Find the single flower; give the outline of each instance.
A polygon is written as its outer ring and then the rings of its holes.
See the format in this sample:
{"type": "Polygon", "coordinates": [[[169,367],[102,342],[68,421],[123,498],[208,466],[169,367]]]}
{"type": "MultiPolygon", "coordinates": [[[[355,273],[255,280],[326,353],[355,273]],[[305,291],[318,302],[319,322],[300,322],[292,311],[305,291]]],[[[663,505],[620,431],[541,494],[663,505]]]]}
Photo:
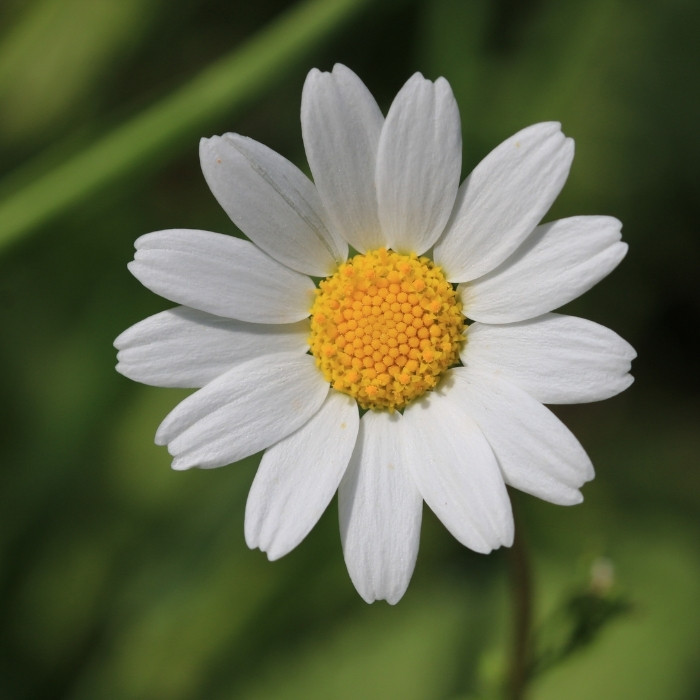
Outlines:
{"type": "Polygon", "coordinates": [[[542,123],[523,129],[492,151],[459,186],[462,144],[458,109],[449,84],[442,78],[432,82],[415,73],[398,93],[385,118],[359,77],[339,64],[329,74],[311,70],[304,85],[301,110],[302,133],[313,182],[286,159],[254,140],[233,133],[200,141],[203,173],[218,202],[249,240],[204,231],[166,230],[139,237],[130,270],[148,289],[182,306],[149,317],[117,337],[118,370],[129,378],[155,386],[198,388],[166,417],[156,433],[156,443],[168,446],[175,469],[220,467],[265,450],[246,503],[245,540],[277,560],[303,541],[338,490],[341,540],[349,575],[363,599],[397,602],[408,587],[418,552],[423,500],[461,543],[482,554],[513,541],[513,520],[506,484],[558,505],[581,502],[580,488],[595,472],[577,438],[542,404],[587,402],[608,398],[629,387],[633,349],[615,333],[590,321],[550,312],[584,293],[617,266],[628,248],[620,239],[621,222],[606,216],[580,216],[538,225],[563,186],[573,160],[573,142],[562,134],[559,123],[542,123]]]}

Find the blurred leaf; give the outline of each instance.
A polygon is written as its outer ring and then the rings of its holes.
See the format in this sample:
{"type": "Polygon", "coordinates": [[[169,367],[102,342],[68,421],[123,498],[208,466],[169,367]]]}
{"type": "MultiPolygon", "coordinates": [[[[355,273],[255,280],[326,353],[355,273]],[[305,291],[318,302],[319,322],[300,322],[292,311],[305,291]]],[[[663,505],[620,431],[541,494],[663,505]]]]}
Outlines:
{"type": "MultiPolygon", "coordinates": [[[[693,696],[687,692],[697,678],[697,631],[700,624],[700,614],[696,605],[700,566],[694,533],[688,531],[669,514],[664,518],[631,518],[628,513],[624,521],[620,518],[615,544],[611,551],[622,584],[633,593],[635,609],[622,623],[612,625],[597,641],[534,682],[532,700],[587,700],[593,697],[610,698],[634,698],[638,700],[682,700],[693,696]]],[[[556,570],[550,565],[540,573],[556,577],[556,570]]]]}
{"type": "Polygon", "coordinates": [[[88,91],[112,69],[119,57],[133,49],[145,29],[156,17],[156,11],[163,0],[43,0],[26,5],[25,12],[2,38],[0,44],[0,101],[3,106],[3,118],[0,122],[0,137],[9,143],[39,135],[41,140],[54,133],[68,118],[79,114],[88,98],[88,91]]]}
{"type": "Polygon", "coordinates": [[[0,249],[70,206],[136,169],[150,169],[160,162],[181,138],[198,134],[205,123],[219,113],[231,113],[283,77],[285,70],[350,17],[370,4],[373,0],[306,0],[287,12],[258,35],[204,71],[187,85],[47,173],[41,171],[43,164],[27,166],[21,177],[27,184],[17,191],[7,193],[7,185],[0,184],[4,197],[0,202],[0,249]]]}
{"type": "MultiPolygon", "coordinates": [[[[591,582],[581,589],[572,592],[562,602],[541,624],[535,632],[533,659],[529,665],[528,675],[531,679],[550,670],[578,652],[593,644],[608,625],[620,617],[628,614],[635,608],[626,595],[615,590],[611,572],[611,580],[596,580],[593,572],[591,582]]],[[[593,564],[593,569],[607,565],[599,560],[593,564]]],[[[608,574],[601,574],[598,578],[606,578],[608,574]]]]}

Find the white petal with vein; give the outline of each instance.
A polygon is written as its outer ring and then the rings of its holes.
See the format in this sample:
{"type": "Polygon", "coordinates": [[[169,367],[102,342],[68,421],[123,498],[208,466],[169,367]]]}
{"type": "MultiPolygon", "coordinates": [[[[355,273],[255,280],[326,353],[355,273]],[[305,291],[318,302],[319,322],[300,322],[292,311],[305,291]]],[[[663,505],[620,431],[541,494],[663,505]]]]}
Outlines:
{"type": "Polygon", "coordinates": [[[308,349],[309,324],[307,320],[285,325],[246,323],[209,314],[186,307],[177,307],[152,316],[134,325],[119,336],[113,343],[118,350],[116,370],[135,381],[161,387],[200,388],[235,365],[263,354],[292,351],[304,354],[308,349]]]}
{"type": "Polygon", "coordinates": [[[313,300],[314,285],[310,278],[291,270],[272,259],[250,242],[221,234],[196,230],[173,229],[146,234],[137,239],[135,259],[128,266],[133,275],[150,290],[174,302],[216,315],[243,321],[265,323],[292,323],[307,317],[313,300]]]}
{"type": "Polygon", "coordinates": [[[369,411],[362,418],[357,445],[339,489],[339,513],[341,537],[346,564],[353,583],[363,599],[369,603],[383,598],[393,605],[403,596],[413,572],[418,551],[422,513],[422,499],[408,470],[398,427],[402,419],[400,414],[369,411]]]}
{"type": "Polygon", "coordinates": [[[259,247],[279,262],[296,271],[315,276],[326,276],[332,273],[339,262],[347,258],[347,245],[341,237],[330,233],[324,220],[325,216],[319,195],[313,183],[292,163],[268,147],[249,138],[237,134],[230,133],[200,140],[200,157],[202,170],[211,190],[232,221],[259,247]]]}
{"type": "Polygon", "coordinates": [[[491,373],[477,368],[464,367],[451,370],[453,385],[450,393],[456,404],[469,413],[482,430],[494,451],[505,479],[509,485],[553,503],[563,505],[578,503],[583,499],[578,489],[594,476],[592,464],[578,441],[563,423],[549,410],[522,390],[491,373]]]}
{"type": "Polygon", "coordinates": [[[305,148],[314,181],[334,229],[358,251],[363,252],[386,245],[379,223],[375,182],[375,173],[378,142],[384,119],[376,102],[361,80],[347,67],[337,64],[330,73],[311,70],[306,79],[302,95],[301,120],[305,148]]]}
{"type": "Polygon", "coordinates": [[[259,451],[279,441],[297,429],[313,416],[323,403],[329,388],[316,367],[312,357],[295,353],[280,353],[271,355],[265,355],[236,366],[183,401],[164,419],[156,434],[156,444],[166,445],[174,458],[172,467],[179,470],[195,467],[210,468],[234,462],[259,451]]]}
{"type": "Polygon", "coordinates": [[[566,181],[574,155],[573,141],[564,137],[558,122],[536,124],[523,129],[501,144],[482,160],[460,187],[451,219],[442,238],[435,247],[434,262],[443,267],[450,282],[460,282],[472,280],[492,270],[510,255],[541,220],[556,198],[566,181]]]}
{"type": "Polygon", "coordinates": [[[516,252],[493,271],[476,280],[459,286],[465,315],[473,320],[489,323],[508,323],[530,319],[557,308],[578,297],[596,284],[616,267],[626,254],[627,244],[621,242],[621,223],[615,218],[603,216],[580,216],[560,220],[538,227],[516,252]]]}
{"type": "Polygon", "coordinates": [[[410,78],[397,95],[390,108],[380,136],[376,176],[380,221],[388,245],[399,252],[414,252],[420,255],[433,245],[444,229],[453,206],[459,183],[462,145],[459,111],[452,91],[445,78],[439,78],[434,84],[417,73],[410,78]]]}
{"type": "Polygon", "coordinates": [[[330,391],[323,405],[313,417],[297,430],[265,451],[247,499],[245,518],[245,535],[248,546],[267,552],[269,560],[274,560],[288,553],[302,541],[320,518],[336,491],[347,466],[356,441],[359,424],[357,403],[348,396],[335,391],[330,391]]]}
{"type": "Polygon", "coordinates": [[[511,546],[513,539],[513,520],[509,498],[492,449],[474,420],[455,402],[450,387],[446,386],[410,404],[405,410],[401,427],[404,451],[418,488],[426,502],[446,527],[461,543],[477,552],[486,553],[502,545],[511,546]]]}
{"type": "Polygon", "coordinates": [[[542,403],[579,403],[607,399],[626,389],[634,380],[629,373],[631,362],[636,355],[634,349],[617,334],[601,325],[584,319],[558,314],[546,314],[527,321],[503,325],[473,323],[468,327],[467,340],[460,356],[464,366],[486,370],[518,386],[542,403]]]}

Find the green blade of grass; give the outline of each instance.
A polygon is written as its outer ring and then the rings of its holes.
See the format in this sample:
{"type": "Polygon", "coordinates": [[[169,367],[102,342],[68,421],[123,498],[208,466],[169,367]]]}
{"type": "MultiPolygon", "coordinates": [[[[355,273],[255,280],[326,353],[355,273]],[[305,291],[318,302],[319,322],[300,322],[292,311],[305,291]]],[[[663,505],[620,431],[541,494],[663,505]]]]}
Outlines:
{"type": "Polygon", "coordinates": [[[304,0],[285,13],[247,42],[203,71],[186,85],[53,168],[43,172],[38,166],[34,178],[26,178],[26,172],[32,172],[32,165],[24,167],[25,185],[9,193],[0,200],[0,250],[31,232],[58,214],[109,184],[126,176],[145,161],[164,156],[180,138],[199,133],[200,126],[220,113],[230,113],[281,79],[288,67],[359,11],[373,4],[374,0],[304,0]]]}

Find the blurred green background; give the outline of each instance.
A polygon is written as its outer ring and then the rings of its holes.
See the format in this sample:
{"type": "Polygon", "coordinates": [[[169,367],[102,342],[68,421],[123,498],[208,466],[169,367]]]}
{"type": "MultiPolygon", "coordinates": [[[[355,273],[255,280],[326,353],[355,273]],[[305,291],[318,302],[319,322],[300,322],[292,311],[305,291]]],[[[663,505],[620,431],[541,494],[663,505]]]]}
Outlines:
{"type": "Polygon", "coordinates": [[[630,608],[604,626],[592,642],[531,682],[529,697],[537,699],[621,698],[685,700],[700,697],[699,409],[698,162],[700,24],[693,0],[597,0],[563,3],[556,0],[323,0],[296,5],[280,0],[3,0],[0,9],[0,310],[2,369],[0,583],[0,697],[11,699],[389,698],[424,699],[498,697],[510,647],[512,611],[506,551],[480,557],[459,546],[426,509],[417,572],[399,606],[366,605],[353,590],[342,560],[335,503],[300,548],[273,565],[243,542],[243,509],[258,457],[220,470],[173,473],[166,450],[153,445],[155,427],[185,393],[136,385],[115,373],[112,340],[129,325],[170,305],[141,287],[126,271],[136,237],[152,230],[184,226],[237,234],[205,185],[198,166],[198,137],[232,130],[254,137],[306,168],[298,119],[301,90],[306,71],[345,62],[363,78],[384,111],[412,71],[448,78],[457,96],[463,122],[465,175],[488,151],[517,130],[538,120],[559,120],[578,148],[570,179],[548,218],[580,214],[610,214],[622,219],[630,251],[621,268],[566,310],[614,328],[638,349],[633,388],[608,402],[556,410],[582,441],[598,470],[581,506],[565,509],[513,494],[533,571],[537,645],[560,644],[571,633],[566,601],[590,593],[590,569],[602,556],[614,566],[614,583],[599,596],[630,608]]]}

